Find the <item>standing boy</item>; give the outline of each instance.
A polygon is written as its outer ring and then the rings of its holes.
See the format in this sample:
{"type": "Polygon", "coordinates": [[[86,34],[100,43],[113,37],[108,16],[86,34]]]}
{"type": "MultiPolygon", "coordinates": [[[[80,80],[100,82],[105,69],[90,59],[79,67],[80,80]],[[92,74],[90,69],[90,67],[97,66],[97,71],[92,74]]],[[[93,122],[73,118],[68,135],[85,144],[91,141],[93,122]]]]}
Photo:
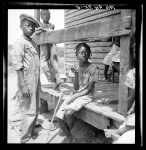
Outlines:
{"type": "MultiPolygon", "coordinates": [[[[56,50],[56,46],[55,44],[47,43],[49,44],[44,44],[40,46],[41,52],[41,60],[42,68],[49,82],[52,81],[50,82],[55,82],[56,84],[54,88],[55,89],[57,90],[59,88],[60,78],[59,80],[58,64],[57,54],[56,50]]],[[[45,29],[47,31],[53,31],[55,27],[53,24],[49,22],[50,18],[50,11],[47,9],[42,9],[41,12],[41,18],[43,21],[43,23],[41,23],[41,28],[45,29]]]]}
{"type": "Polygon", "coordinates": [[[15,97],[19,102],[19,106],[21,113],[22,118],[21,137],[21,143],[26,143],[30,138],[34,136],[34,129],[36,122],[38,114],[39,96],[39,87],[40,83],[39,76],[40,75],[39,68],[39,53],[36,45],[32,40],[30,37],[34,32],[35,31],[35,27],[39,27],[39,25],[37,21],[32,17],[25,14],[21,14],[20,17],[20,27],[23,33],[23,35],[14,43],[13,47],[12,56],[12,60],[15,71],[16,70],[18,77],[17,83],[18,87],[18,89],[17,93],[15,97]]]}

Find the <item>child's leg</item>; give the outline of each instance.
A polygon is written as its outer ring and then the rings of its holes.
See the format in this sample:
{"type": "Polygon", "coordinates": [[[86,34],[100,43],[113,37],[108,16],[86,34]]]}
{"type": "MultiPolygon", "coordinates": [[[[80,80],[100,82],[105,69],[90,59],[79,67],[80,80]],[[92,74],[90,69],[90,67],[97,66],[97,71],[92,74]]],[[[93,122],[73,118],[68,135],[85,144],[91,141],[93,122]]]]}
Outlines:
{"type": "Polygon", "coordinates": [[[105,80],[109,79],[108,78],[107,72],[109,67],[109,65],[105,65],[104,76],[105,76],[105,80]]]}
{"type": "Polygon", "coordinates": [[[114,78],[115,70],[115,66],[112,66],[112,81],[114,84],[114,78]]]}
{"type": "Polygon", "coordinates": [[[67,110],[65,113],[65,117],[67,121],[67,123],[69,127],[70,131],[71,130],[74,124],[74,119],[75,121],[73,114],[77,111],[73,110],[67,110]]]}
{"type": "Polygon", "coordinates": [[[69,132],[69,127],[67,125],[64,121],[65,120],[59,119],[61,118],[56,117],[60,127],[66,136],[69,141],[71,142],[72,141],[72,137],[70,131],[69,132]]]}

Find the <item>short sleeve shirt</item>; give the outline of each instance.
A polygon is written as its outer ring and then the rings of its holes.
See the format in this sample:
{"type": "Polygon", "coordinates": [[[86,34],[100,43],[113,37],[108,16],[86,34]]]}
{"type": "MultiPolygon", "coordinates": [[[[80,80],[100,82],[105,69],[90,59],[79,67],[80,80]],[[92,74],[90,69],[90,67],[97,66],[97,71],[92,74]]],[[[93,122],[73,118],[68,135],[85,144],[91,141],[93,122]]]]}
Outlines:
{"type": "Polygon", "coordinates": [[[80,89],[78,90],[81,90],[85,88],[89,85],[89,83],[93,82],[97,82],[99,79],[99,77],[100,75],[98,66],[95,64],[90,64],[85,70],[82,74],[79,68],[79,81],[80,89]]]}
{"type": "Polygon", "coordinates": [[[130,70],[129,71],[127,75],[126,82],[125,80],[125,85],[130,88],[135,89],[135,68],[130,70]]]}
{"type": "Polygon", "coordinates": [[[106,55],[103,61],[103,63],[107,65],[111,65],[113,56],[116,55],[120,48],[116,45],[114,43],[113,45],[110,52],[106,55]]]}

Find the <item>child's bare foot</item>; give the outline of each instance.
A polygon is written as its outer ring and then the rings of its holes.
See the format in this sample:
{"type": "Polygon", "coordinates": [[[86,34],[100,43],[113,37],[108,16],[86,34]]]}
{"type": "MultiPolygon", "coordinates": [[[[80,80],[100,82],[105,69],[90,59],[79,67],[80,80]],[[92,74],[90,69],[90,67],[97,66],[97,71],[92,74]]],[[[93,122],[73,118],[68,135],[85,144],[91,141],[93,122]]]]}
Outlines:
{"type": "Polygon", "coordinates": [[[104,129],[105,135],[107,138],[113,137],[112,136],[112,134],[118,134],[118,130],[116,129],[104,129]]]}

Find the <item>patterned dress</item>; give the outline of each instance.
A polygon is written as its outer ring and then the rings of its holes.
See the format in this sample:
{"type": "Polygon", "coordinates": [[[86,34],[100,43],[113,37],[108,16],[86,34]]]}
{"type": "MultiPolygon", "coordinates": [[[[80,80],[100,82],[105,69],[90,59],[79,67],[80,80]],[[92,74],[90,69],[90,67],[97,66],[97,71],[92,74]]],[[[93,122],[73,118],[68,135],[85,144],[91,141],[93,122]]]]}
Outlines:
{"type": "Polygon", "coordinates": [[[39,101],[39,88],[40,82],[39,77],[40,73],[39,62],[39,57],[36,45],[31,41],[30,41],[23,36],[20,38],[14,43],[12,53],[12,60],[13,66],[16,71],[21,69],[22,68],[23,70],[24,80],[29,90],[30,96],[31,97],[24,97],[22,94],[22,87],[19,79],[18,77],[17,82],[18,90],[15,96],[15,100],[18,101],[18,109],[20,110],[22,118],[21,134],[21,140],[24,140],[30,137],[33,129],[33,127],[35,124],[38,113],[39,101]]]}
{"type": "MultiPolygon", "coordinates": [[[[70,99],[68,98],[72,95],[67,96],[62,104],[59,109],[57,113],[56,112],[56,117],[61,118],[59,119],[63,119],[64,117],[65,110],[63,109],[71,109],[77,111],[79,110],[88,103],[92,101],[94,93],[94,87],[92,91],[93,92],[91,92],[87,95],[82,96],[77,98],[71,103],[68,106],[67,104],[70,99]]],[[[84,72],[81,72],[80,68],[79,71],[79,91],[77,92],[80,92],[87,88],[91,82],[95,82],[94,83],[98,81],[99,79],[99,73],[98,66],[94,64],[90,64],[85,70],[84,72]]]]}

